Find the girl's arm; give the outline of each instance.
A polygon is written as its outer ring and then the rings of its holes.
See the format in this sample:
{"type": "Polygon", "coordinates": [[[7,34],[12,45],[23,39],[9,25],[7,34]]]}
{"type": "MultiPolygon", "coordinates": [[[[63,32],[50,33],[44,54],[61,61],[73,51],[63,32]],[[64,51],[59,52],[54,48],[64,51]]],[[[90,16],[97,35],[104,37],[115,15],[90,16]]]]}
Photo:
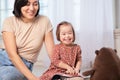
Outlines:
{"type": "Polygon", "coordinates": [[[35,78],[35,74],[34,76],[31,71],[28,69],[19,56],[17,50],[16,42],[14,34],[12,32],[8,32],[4,31],[2,35],[6,50],[10,59],[16,68],[24,75],[26,75],[24,76],[28,78],[28,80],[39,80],[36,76],[35,78]]]}
{"type": "Polygon", "coordinates": [[[81,61],[78,61],[76,64],[75,70],[77,74],[78,72],[79,74],[81,67],[81,61]]]}
{"type": "Polygon", "coordinates": [[[81,54],[81,50],[80,46],[78,46],[78,50],[77,54],[76,61],[75,69],[76,73],[79,73],[81,68],[82,60],[81,54]]]}

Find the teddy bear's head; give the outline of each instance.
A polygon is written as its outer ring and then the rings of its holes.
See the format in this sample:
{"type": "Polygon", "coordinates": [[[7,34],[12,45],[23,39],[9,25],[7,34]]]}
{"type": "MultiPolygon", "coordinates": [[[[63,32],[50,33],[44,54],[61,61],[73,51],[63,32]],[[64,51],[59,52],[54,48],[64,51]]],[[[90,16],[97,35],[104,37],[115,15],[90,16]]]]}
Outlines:
{"type": "Polygon", "coordinates": [[[99,50],[97,50],[95,51],[96,55],[92,69],[87,71],[83,72],[83,75],[86,76],[90,75],[91,76],[90,80],[120,80],[120,59],[117,54],[117,51],[116,50],[111,48],[104,47],[99,50]]]}
{"type": "Polygon", "coordinates": [[[104,47],[99,50],[97,50],[95,51],[96,55],[95,59],[94,66],[95,67],[97,68],[101,66],[101,67],[105,67],[110,65],[111,66],[113,64],[115,64],[120,61],[118,61],[119,59],[118,58],[116,49],[108,48],[104,47]],[[112,64],[111,65],[111,63],[112,63],[112,64]]]}

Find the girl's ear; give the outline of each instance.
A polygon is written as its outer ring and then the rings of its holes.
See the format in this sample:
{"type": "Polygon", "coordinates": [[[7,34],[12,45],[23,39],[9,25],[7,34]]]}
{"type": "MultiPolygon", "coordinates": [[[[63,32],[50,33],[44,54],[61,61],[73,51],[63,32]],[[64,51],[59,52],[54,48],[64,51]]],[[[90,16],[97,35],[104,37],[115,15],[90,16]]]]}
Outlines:
{"type": "Polygon", "coordinates": [[[97,56],[99,54],[99,50],[96,50],[95,53],[97,56]]]}

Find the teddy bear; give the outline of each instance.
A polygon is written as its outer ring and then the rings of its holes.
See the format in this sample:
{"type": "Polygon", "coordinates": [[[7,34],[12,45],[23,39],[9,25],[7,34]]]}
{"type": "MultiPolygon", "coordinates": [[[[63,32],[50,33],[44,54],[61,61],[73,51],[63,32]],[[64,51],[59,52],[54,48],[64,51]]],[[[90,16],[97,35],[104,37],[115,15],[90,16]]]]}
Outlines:
{"type": "Polygon", "coordinates": [[[106,47],[102,47],[100,50],[96,50],[95,52],[96,54],[92,69],[84,71],[82,74],[84,76],[90,76],[90,80],[120,80],[120,59],[117,54],[117,51],[115,49],[106,47]]]}

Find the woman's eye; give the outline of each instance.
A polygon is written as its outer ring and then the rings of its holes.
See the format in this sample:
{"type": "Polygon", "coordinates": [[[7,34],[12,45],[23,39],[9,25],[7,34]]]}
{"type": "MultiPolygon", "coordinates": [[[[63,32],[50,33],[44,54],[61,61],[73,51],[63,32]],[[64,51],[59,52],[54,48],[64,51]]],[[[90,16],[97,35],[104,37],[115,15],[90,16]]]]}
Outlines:
{"type": "Polygon", "coordinates": [[[26,5],[27,6],[31,5],[30,4],[29,1],[26,5]]]}
{"type": "Polygon", "coordinates": [[[38,6],[38,2],[36,2],[32,4],[29,2],[25,5],[28,6],[33,5],[34,6],[38,6]]]}
{"type": "Polygon", "coordinates": [[[37,2],[32,5],[36,6],[38,5],[38,2],[37,2]]]}

